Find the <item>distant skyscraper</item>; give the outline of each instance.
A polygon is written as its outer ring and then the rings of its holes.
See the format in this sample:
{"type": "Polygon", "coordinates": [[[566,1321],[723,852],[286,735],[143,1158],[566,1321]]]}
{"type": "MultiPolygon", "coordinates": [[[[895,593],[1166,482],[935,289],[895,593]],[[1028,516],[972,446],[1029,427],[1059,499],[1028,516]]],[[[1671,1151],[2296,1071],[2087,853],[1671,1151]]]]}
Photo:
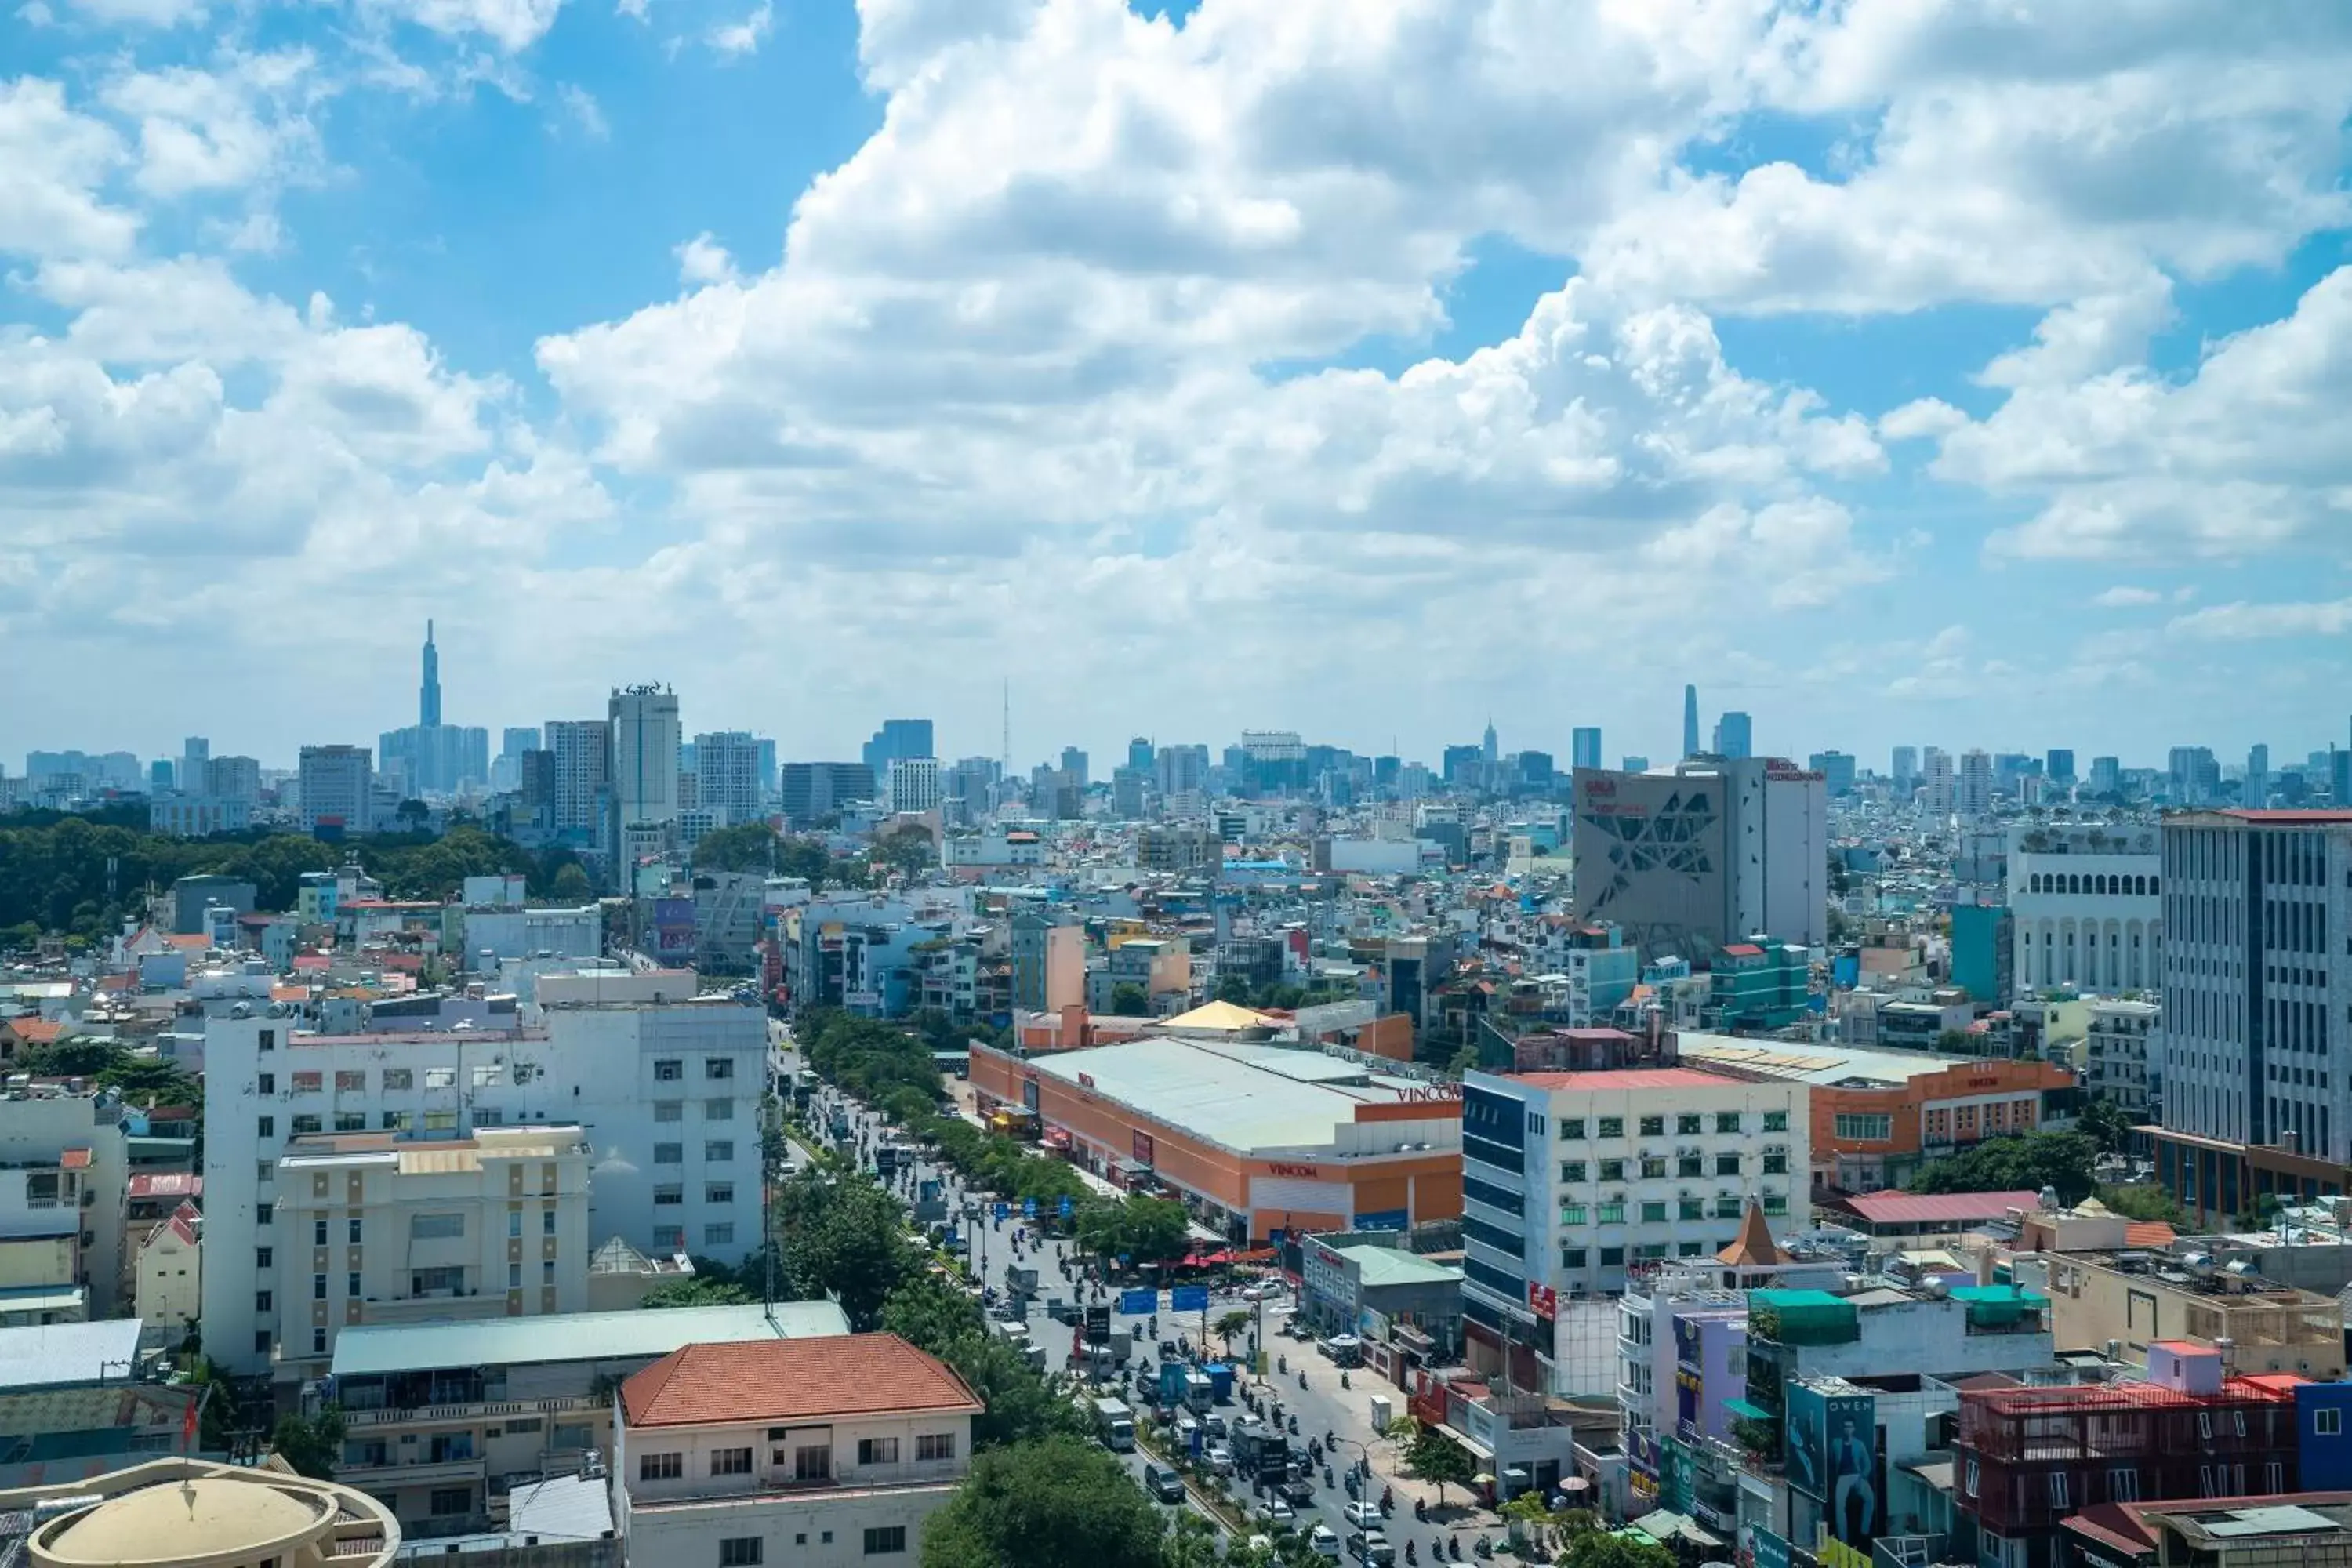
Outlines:
{"type": "Polygon", "coordinates": [[[1953,758],[1940,748],[1930,746],[1924,751],[1922,783],[1925,792],[1925,805],[1928,811],[1940,815],[1949,814],[1956,805],[1956,785],[1953,758]]]}
{"type": "Polygon", "coordinates": [[[507,727],[502,731],[501,756],[519,757],[524,752],[541,749],[541,730],[537,727],[507,727]]]}
{"type": "Polygon", "coordinates": [[[1828,795],[1833,798],[1851,795],[1853,791],[1856,773],[1856,760],[1850,754],[1834,750],[1812,754],[1809,760],[1809,769],[1822,773],[1828,795]]]}
{"type": "Polygon", "coordinates": [[[2250,750],[2242,795],[2242,805],[2251,809],[2262,809],[2268,805],[2271,786],[2269,749],[2266,744],[2255,744],[2250,750]]]}
{"type": "Polygon", "coordinates": [[[438,727],[442,722],[442,704],[438,668],[437,651],[434,640],[433,621],[428,618],[426,637],[423,648],[418,725],[426,728],[438,727]]]}
{"type": "Polygon", "coordinates": [[[553,831],[593,841],[602,835],[604,803],[611,790],[612,725],[603,721],[550,721],[543,726],[547,749],[553,760],[551,825],[553,831]]]}
{"type": "Polygon", "coordinates": [[[148,778],[151,791],[159,793],[173,789],[175,782],[175,769],[172,759],[160,758],[150,762],[148,778]]]}
{"type": "Polygon", "coordinates": [[[304,833],[332,837],[366,833],[369,826],[372,783],[372,757],[368,748],[341,744],[301,747],[298,763],[299,819],[304,833]]]}
{"type": "Polygon", "coordinates": [[[1897,746],[1893,749],[1891,763],[1891,777],[1898,793],[1906,793],[1916,786],[1919,769],[1918,749],[1913,746],[1897,746]]]}
{"type": "Polygon", "coordinates": [[[2220,779],[2219,765],[2209,747],[2171,747],[2168,756],[2168,775],[2171,802],[2178,806],[2200,806],[2210,804],[2217,795],[2220,779]]]}
{"type": "Polygon", "coordinates": [[[1697,689],[1695,684],[1686,684],[1684,701],[1683,728],[1683,756],[1686,758],[1698,755],[1700,747],[1699,711],[1697,689]]]}
{"type": "Polygon", "coordinates": [[[1483,761],[1490,765],[1499,759],[1498,736],[1495,726],[1490,719],[1484,731],[1481,749],[1483,761]]]}
{"type": "Polygon", "coordinates": [[[755,821],[761,815],[763,794],[759,776],[759,742],[747,731],[730,731],[698,734],[693,744],[697,807],[711,814],[718,826],[731,826],[755,821]]]}
{"type": "Polygon", "coordinates": [[[941,800],[941,777],[939,761],[931,757],[910,758],[892,758],[886,781],[887,800],[892,813],[923,813],[940,806],[941,800]]]}
{"type": "MultiPolygon", "coordinates": [[[[209,741],[204,736],[189,736],[184,740],[182,755],[175,773],[178,779],[190,781],[200,780],[205,776],[209,757],[209,741]]],[[[197,787],[192,783],[190,788],[197,787]]]]}
{"type": "Polygon", "coordinates": [[[1601,727],[1577,727],[1572,730],[1571,745],[1571,763],[1574,768],[1599,769],[1603,766],[1602,754],[1603,736],[1601,727]]]}
{"type": "Polygon", "coordinates": [[[2068,787],[2076,782],[2075,757],[2072,749],[2053,749],[2047,751],[2045,761],[2045,774],[2053,784],[2068,787]]]}
{"type": "Polygon", "coordinates": [[[935,758],[932,721],[926,719],[887,719],[864,748],[863,759],[879,784],[887,779],[888,763],[897,758],[935,758]]]}
{"type": "Polygon", "coordinates": [[[1648,772],[1650,766],[1650,760],[1646,755],[1633,754],[1627,754],[1621,760],[1621,771],[1636,773],[1648,772]]]}
{"type": "Polygon", "coordinates": [[[649,684],[611,691],[607,713],[612,731],[612,787],[616,833],[634,827],[675,822],[677,813],[677,775],[681,737],[677,697],[669,689],[649,684]]]}
{"type": "Polygon", "coordinates": [[[1980,749],[1971,749],[1960,757],[1954,800],[1955,809],[1963,816],[1979,816],[1990,813],[1995,790],[1993,760],[1980,749]]]}
{"type": "Polygon", "coordinates": [[[2113,756],[2096,756],[2092,761],[2088,783],[2089,791],[2095,795],[2113,795],[2120,793],[2122,785],[2119,758],[2113,756]]]}
{"type": "Polygon", "coordinates": [[[1153,770],[1155,763],[1153,742],[1144,737],[1134,737],[1128,744],[1127,767],[1147,773],[1153,770]]]}
{"type": "Polygon", "coordinates": [[[1068,784],[1081,791],[1087,787],[1089,760],[1087,752],[1074,746],[1064,747],[1061,755],[1061,769],[1068,784]]]}
{"type": "Polygon", "coordinates": [[[1715,754],[1728,759],[1745,759],[1753,755],[1752,721],[1747,711],[1727,710],[1720,718],[1715,731],[1715,754]]]}

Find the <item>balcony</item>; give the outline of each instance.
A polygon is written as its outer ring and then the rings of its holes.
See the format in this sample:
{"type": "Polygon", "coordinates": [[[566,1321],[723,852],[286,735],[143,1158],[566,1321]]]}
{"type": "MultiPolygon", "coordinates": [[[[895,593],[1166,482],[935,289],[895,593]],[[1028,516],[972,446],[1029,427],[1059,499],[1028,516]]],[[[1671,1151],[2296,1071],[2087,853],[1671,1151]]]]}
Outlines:
{"type": "Polygon", "coordinates": [[[584,1394],[523,1401],[488,1401],[365,1410],[345,1410],[346,1426],[352,1429],[376,1426],[423,1424],[440,1422],[476,1422],[489,1418],[606,1411],[611,1402],[584,1394]]]}
{"type": "Polygon", "coordinates": [[[487,1458],[404,1462],[394,1458],[379,1465],[345,1463],[335,1468],[336,1481],[363,1489],[417,1487],[470,1482],[480,1483],[487,1479],[487,1458]]]}

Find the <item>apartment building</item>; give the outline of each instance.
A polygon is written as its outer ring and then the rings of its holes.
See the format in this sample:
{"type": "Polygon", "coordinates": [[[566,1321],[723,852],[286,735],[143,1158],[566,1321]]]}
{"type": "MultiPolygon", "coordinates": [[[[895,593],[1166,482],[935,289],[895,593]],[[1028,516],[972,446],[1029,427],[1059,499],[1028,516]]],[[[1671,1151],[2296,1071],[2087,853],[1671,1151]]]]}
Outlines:
{"type": "Polygon", "coordinates": [[[1801,1086],[1777,1080],[1743,1081],[1682,1066],[1466,1075],[1463,1110],[1465,1337],[1475,1353],[1500,1358],[1511,1345],[1537,1345],[1538,1360],[1550,1364],[1565,1301],[1615,1294],[1674,1260],[1713,1258],[1737,1241],[1750,1197],[1771,1217],[1803,1211],[1811,1130],[1809,1097],[1801,1086]]]}
{"type": "Polygon", "coordinates": [[[2005,901],[2011,913],[2015,985],[2031,993],[2065,985],[2110,994],[2153,989],[2159,984],[2164,919],[2158,831],[2153,825],[2019,825],[2009,831],[2005,901]]]}
{"type": "Polygon", "coordinates": [[[2015,1279],[2039,1287],[2051,1300],[2055,1342],[2063,1349],[2100,1351],[2120,1360],[2147,1362],[2149,1346],[2160,1341],[2227,1347],[2233,1373],[2289,1373],[2316,1380],[2339,1380],[2346,1373],[2343,1308],[2334,1298],[2264,1284],[2258,1275],[2238,1275],[2186,1256],[2125,1251],[2019,1253],[2012,1266],[2015,1279]]]}
{"type": "Polygon", "coordinates": [[[622,1384],[614,1480],[615,1522],[629,1561],[699,1565],[791,1564],[822,1568],[914,1560],[925,1520],[948,1501],[970,1468],[970,1419],[985,1407],[953,1371],[893,1334],[685,1345],[622,1384]]]}
{"type": "Polygon", "coordinates": [[[37,1324],[110,1317],[128,1310],[124,1279],[124,1216],[129,1173],[120,1103],[111,1093],[76,1092],[58,1086],[32,1086],[0,1099],[0,1322],[37,1324]]]}
{"type": "Polygon", "coordinates": [[[847,1334],[848,1323],[836,1304],[821,1301],[560,1314],[546,1317],[351,1327],[335,1342],[331,1370],[347,1426],[338,1476],[391,1508],[411,1538],[431,1538],[488,1529],[490,1489],[526,1478],[574,1474],[591,1452],[610,1460],[613,1450],[613,1386],[685,1345],[847,1334]]]}
{"type": "Polygon", "coordinates": [[[2084,1088],[2094,1099],[2107,1100],[2136,1120],[2149,1118],[2156,1105],[2151,1091],[2150,1058],[2151,1040],[2160,1024],[2162,1010],[2157,1003],[2121,999],[2101,1000],[2091,1006],[2086,1031],[2084,1088]]]}
{"type": "Polygon", "coordinates": [[[739,1262],[761,1239],[758,1102],[767,1044],[761,1010],[720,995],[697,997],[691,973],[598,971],[540,976],[536,989],[544,1026],[325,1035],[298,1028],[295,1017],[277,1007],[206,1019],[205,1273],[204,1319],[209,1354],[242,1373],[269,1369],[284,1325],[307,1345],[309,1297],[261,1306],[252,1272],[274,1271],[280,1250],[309,1246],[277,1212],[285,1197],[279,1162],[294,1138],[317,1133],[394,1132],[453,1142],[495,1129],[541,1125],[576,1126],[590,1149],[585,1249],[616,1237],[657,1258],[684,1252],[739,1262]]]}
{"type": "Polygon", "coordinates": [[[328,1372],[338,1335],[345,1326],[551,1314],[583,1310],[586,1293],[589,1144],[576,1125],[478,1128],[472,1137],[442,1140],[408,1132],[370,1131],[295,1137],[278,1163],[270,1268],[257,1267],[256,1316],[274,1311],[278,1321],[277,1368],[281,1380],[309,1381],[328,1372]]]}

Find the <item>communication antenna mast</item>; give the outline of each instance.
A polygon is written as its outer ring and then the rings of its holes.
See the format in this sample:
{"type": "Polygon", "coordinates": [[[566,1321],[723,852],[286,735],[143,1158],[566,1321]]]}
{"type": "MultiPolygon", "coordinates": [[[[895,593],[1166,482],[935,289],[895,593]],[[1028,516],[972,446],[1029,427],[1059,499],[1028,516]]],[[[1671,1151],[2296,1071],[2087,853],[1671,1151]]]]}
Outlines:
{"type": "Polygon", "coordinates": [[[1002,745],[1002,764],[1004,774],[1009,778],[1013,772],[1010,744],[1010,684],[1008,676],[1003,682],[1002,745]]]}

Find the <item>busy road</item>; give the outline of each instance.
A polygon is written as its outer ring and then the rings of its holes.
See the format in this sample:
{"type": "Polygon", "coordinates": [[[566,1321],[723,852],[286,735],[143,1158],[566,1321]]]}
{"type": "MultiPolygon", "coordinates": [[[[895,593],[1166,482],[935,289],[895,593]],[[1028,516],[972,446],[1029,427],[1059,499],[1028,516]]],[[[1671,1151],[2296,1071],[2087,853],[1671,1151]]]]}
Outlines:
{"type": "MultiPolygon", "coordinates": [[[[1163,1291],[1156,1313],[1126,1313],[1118,1289],[1093,1283],[1066,1244],[1024,1222],[1019,1205],[999,1218],[992,1195],[968,1192],[955,1173],[924,1158],[919,1152],[885,1184],[909,1206],[926,1181],[940,1181],[950,1218],[963,1234],[971,1275],[992,1288],[992,1327],[1043,1350],[1047,1372],[1084,1373],[1081,1325],[1085,1305],[1109,1308],[1113,1329],[1131,1333],[1134,1348],[1127,1367],[1111,1374],[1099,1392],[1124,1399],[1143,1418],[1153,1373],[1165,1359],[1160,1345],[1181,1338],[1197,1357],[1222,1361],[1227,1347],[1213,1330],[1220,1318],[1238,1309],[1251,1314],[1252,1328],[1235,1335],[1231,1347],[1238,1374],[1232,1402],[1213,1407],[1202,1447],[1257,1410],[1270,1415],[1278,1403],[1295,1452],[1314,1440],[1319,1458],[1309,1469],[1311,1490],[1282,1523],[1308,1535],[1325,1556],[1352,1561],[1351,1536],[1383,1531],[1398,1563],[1475,1560],[1478,1538],[1500,1539],[1463,1510],[1458,1488],[1444,1517],[1415,1518],[1416,1500],[1434,1504],[1434,1495],[1416,1481],[1398,1479],[1395,1444],[1379,1436],[1372,1422],[1375,1394],[1401,1413],[1402,1393],[1370,1373],[1348,1374],[1318,1352],[1311,1341],[1280,1331],[1293,1310],[1289,1293],[1279,1282],[1215,1289],[1206,1312],[1171,1313],[1163,1291]],[[1008,1264],[1037,1270],[1035,1293],[1017,1302],[1003,1289],[1008,1264]],[[1247,1375],[1258,1325],[1264,1326],[1267,1376],[1260,1381],[1247,1375]],[[1351,1467],[1361,1469],[1360,1500],[1350,1498],[1346,1484],[1351,1467]],[[1385,1521],[1371,1513],[1387,1491],[1393,1508],[1385,1521]]],[[[890,1130],[877,1112],[822,1084],[811,1103],[812,1125],[823,1130],[837,1109],[848,1117],[848,1136],[842,1147],[870,1173],[890,1130]]],[[[1236,1489],[1262,1521],[1275,1498],[1267,1488],[1253,1499],[1245,1483],[1236,1489]]],[[[1148,1455],[1139,1451],[1121,1456],[1141,1480],[1148,1455]]],[[[785,1073],[798,1066],[780,1041],[777,1061],[785,1073]]]]}

